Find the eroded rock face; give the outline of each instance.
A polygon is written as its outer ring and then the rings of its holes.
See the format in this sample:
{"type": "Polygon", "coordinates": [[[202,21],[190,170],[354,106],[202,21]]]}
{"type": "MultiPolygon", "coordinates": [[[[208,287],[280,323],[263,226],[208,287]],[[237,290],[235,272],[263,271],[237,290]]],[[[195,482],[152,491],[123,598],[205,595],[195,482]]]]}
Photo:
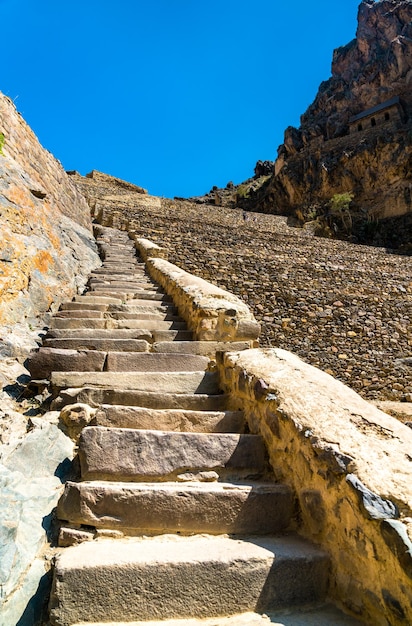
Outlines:
{"type": "Polygon", "coordinates": [[[0,157],[0,226],[1,230],[0,263],[0,356],[12,356],[23,357],[34,344],[32,329],[43,325],[45,313],[56,310],[62,299],[68,299],[84,287],[86,277],[90,271],[100,263],[91,231],[90,211],[84,198],[72,183],[57,160],[41,146],[34,134],[17,112],[12,102],[0,93],[0,131],[5,138],[0,157]]]}
{"type": "Polygon", "coordinates": [[[261,209],[268,212],[292,214],[295,209],[317,203],[328,202],[335,193],[354,192],[354,209],[362,210],[365,216],[378,219],[403,215],[412,212],[411,195],[412,184],[411,173],[412,152],[411,131],[412,99],[410,92],[412,73],[412,2],[408,0],[382,0],[378,2],[364,0],[359,6],[357,37],[347,45],[334,51],[332,66],[332,77],[321,84],[316,98],[302,117],[300,129],[290,127],[286,130],[284,142],[279,148],[275,171],[263,197],[256,198],[261,209]]]}

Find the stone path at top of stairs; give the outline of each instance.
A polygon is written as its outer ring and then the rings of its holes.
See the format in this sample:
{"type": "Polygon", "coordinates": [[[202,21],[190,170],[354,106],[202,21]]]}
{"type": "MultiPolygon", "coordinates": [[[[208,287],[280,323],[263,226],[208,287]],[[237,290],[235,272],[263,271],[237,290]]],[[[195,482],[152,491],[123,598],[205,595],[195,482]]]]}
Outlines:
{"type": "MultiPolygon", "coordinates": [[[[136,258],[133,243],[124,232],[97,226],[97,239],[104,265],[91,274],[88,292],[63,305],[54,317],[42,348],[31,358],[30,369],[33,379],[50,378],[55,397],[53,407],[61,410],[61,417],[71,431],[80,433],[78,444],[80,480],[67,482],[56,512],[62,524],[60,536],[61,553],[56,560],[50,610],[51,625],[60,626],[111,624],[182,626],[252,626],[266,623],[290,625],[331,624],[353,626],[358,623],[329,606],[317,608],[327,597],[329,556],[292,532],[295,500],[288,486],[273,482],[262,437],[248,433],[243,413],[220,391],[217,374],[213,369],[213,355],[223,345],[194,341],[172,302],[146,274],[144,264],[136,258]]],[[[246,345],[230,344],[230,349],[243,349],[246,345]]]]}

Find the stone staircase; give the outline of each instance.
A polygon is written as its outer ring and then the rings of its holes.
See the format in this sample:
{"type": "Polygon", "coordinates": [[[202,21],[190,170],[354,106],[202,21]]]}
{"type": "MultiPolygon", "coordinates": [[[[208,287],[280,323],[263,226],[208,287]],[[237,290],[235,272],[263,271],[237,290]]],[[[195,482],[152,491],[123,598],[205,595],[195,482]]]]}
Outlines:
{"type": "Polygon", "coordinates": [[[359,623],[327,604],[329,555],[298,536],[294,495],[289,487],[273,481],[262,437],[250,434],[242,412],[220,389],[214,362],[215,351],[224,347],[214,342],[194,341],[172,302],[146,274],[145,265],[136,257],[134,244],[126,232],[96,226],[96,235],[104,265],[91,274],[88,292],[63,305],[54,318],[43,345],[30,361],[32,378],[50,378],[54,395],[53,408],[59,409],[69,432],[78,438],[79,479],[67,482],[56,513],[62,525],[60,536],[61,551],[56,561],[49,619],[53,626],[141,625],[186,626],[254,626],[260,624],[352,626],[359,623]]]}

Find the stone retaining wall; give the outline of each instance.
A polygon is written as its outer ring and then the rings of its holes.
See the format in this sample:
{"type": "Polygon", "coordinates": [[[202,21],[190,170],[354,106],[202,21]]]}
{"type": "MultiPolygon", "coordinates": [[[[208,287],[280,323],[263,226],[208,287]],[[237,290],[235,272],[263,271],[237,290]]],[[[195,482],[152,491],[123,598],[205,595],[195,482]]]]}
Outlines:
{"type": "Polygon", "coordinates": [[[252,433],[261,433],[266,442],[276,478],[292,486],[297,495],[304,534],[326,549],[332,557],[331,596],[348,609],[376,626],[405,626],[412,622],[411,590],[412,568],[412,433],[410,429],[369,404],[341,383],[317,369],[302,362],[296,355],[277,349],[259,350],[221,354],[218,363],[223,389],[232,394],[234,402],[245,411],[252,433]]]}

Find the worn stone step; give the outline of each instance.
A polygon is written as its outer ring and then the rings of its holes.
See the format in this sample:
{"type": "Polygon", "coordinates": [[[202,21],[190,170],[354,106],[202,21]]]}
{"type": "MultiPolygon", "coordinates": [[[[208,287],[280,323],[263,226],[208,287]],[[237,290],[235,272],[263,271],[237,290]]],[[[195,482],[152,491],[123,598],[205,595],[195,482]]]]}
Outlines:
{"type": "Polygon", "coordinates": [[[149,391],[160,390],[167,393],[196,393],[217,394],[219,390],[219,380],[216,372],[208,372],[202,371],[192,372],[86,372],[64,371],[66,372],[51,372],[51,382],[54,389],[90,386],[116,389],[149,391]]]}
{"type": "Polygon", "coordinates": [[[254,612],[240,613],[231,616],[208,618],[204,619],[200,618],[176,619],[156,621],[110,622],[99,623],[83,622],[71,626],[361,626],[365,624],[350,616],[343,613],[332,605],[321,606],[301,608],[284,611],[269,612],[262,615],[254,612]]]}
{"type": "Polygon", "coordinates": [[[99,284],[91,283],[89,287],[90,292],[98,294],[103,293],[110,292],[130,294],[138,294],[140,297],[140,294],[147,299],[153,298],[155,300],[154,296],[161,296],[156,299],[161,299],[164,294],[158,290],[154,290],[152,285],[142,285],[134,286],[136,285],[125,286],[121,287],[115,284],[99,284]]]}
{"type": "Polygon", "coordinates": [[[52,338],[43,340],[43,346],[45,347],[74,350],[94,350],[107,352],[114,351],[118,352],[122,351],[127,352],[148,352],[150,349],[150,345],[146,340],[128,339],[111,339],[73,338],[62,338],[50,339],[52,338]]]}
{"type": "Polygon", "coordinates": [[[51,338],[56,339],[60,338],[71,339],[130,339],[144,339],[150,342],[152,335],[149,331],[138,329],[87,329],[77,328],[75,329],[50,329],[47,331],[46,338],[51,338]]]}
{"type": "Polygon", "coordinates": [[[98,319],[82,317],[81,318],[71,317],[52,317],[49,328],[52,329],[79,329],[83,328],[86,329],[103,329],[107,327],[107,319],[98,319]]]}
{"type": "Polygon", "coordinates": [[[186,330],[155,330],[151,331],[153,342],[181,341],[190,341],[193,339],[193,335],[192,331],[186,330]]]}
{"type": "Polygon", "coordinates": [[[137,275],[141,272],[145,271],[145,263],[138,263],[131,269],[123,267],[117,267],[108,269],[108,268],[104,266],[94,269],[90,276],[108,275],[115,276],[113,275],[124,276],[130,276],[137,275]]]}
{"type": "Polygon", "coordinates": [[[73,311],[86,310],[103,312],[108,310],[110,305],[108,304],[97,304],[89,303],[82,301],[78,302],[65,302],[60,305],[59,311],[73,311]]]}
{"type": "Polygon", "coordinates": [[[150,314],[146,313],[139,313],[123,311],[118,311],[108,312],[105,316],[106,318],[127,320],[130,319],[141,320],[156,319],[161,321],[176,322],[185,322],[180,316],[176,315],[172,315],[167,313],[163,313],[161,309],[159,309],[154,312],[150,314]]]}
{"type": "Polygon", "coordinates": [[[93,310],[85,308],[85,309],[77,309],[60,310],[52,317],[57,318],[69,318],[92,319],[104,319],[104,314],[103,316],[104,311],[93,310]]]}
{"type": "Polygon", "coordinates": [[[134,352],[108,352],[105,366],[105,370],[109,372],[124,372],[128,371],[151,372],[160,372],[195,371],[206,370],[210,362],[209,358],[204,356],[184,354],[150,353],[146,354],[134,352]]]}
{"type": "Polygon", "coordinates": [[[152,351],[155,353],[178,353],[202,355],[212,357],[219,351],[241,351],[250,348],[249,342],[225,342],[203,341],[167,341],[165,342],[155,342],[152,347],[152,351]]]}
{"type": "Polygon", "coordinates": [[[122,299],[109,296],[104,296],[100,295],[98,296],[94,295],[90,295],[90,292],[86,292],[85,294],[76,296],[75,295],[74,302],[78,302],[84,304],[95,304],[99,305],[99,304],[103,305],[108,304],[122,304],[122,299]]]}
{"type": "Polygon", "coordinates": [[[141,319],[133,317],[129,319],[114,319],[107,312],[103,318],[76,317],[72,316],[64,317],[53,317],[50,322],[50,329],[110,329],[128,329],[146,331],[158,330],[165,331],[182,331],[187,329],[186,323],[182,321],[174,321],[148,317],[141,319]]]}
{"type": "Polygon", "coordinates": [[[161,481],[174,479],[177,475],[189,471],[216,471],[221,476],[263,475],[267,469],[267,462],[265,446],[262,438],[258,435],[193,433],[97,427],[90,426],[83,429],[79,443],[79,454],[82,480],[102,480],[134,482],[153,480],[161,481]]]}
{"type": "Polygon", "coordinates": [[[157,292],[161,292],[160,288],[153,282],[140,280],[141,281],[128,281],[106,280],[102,280],[95,278],[88,281],[89,286],[94,289],[110,288],[122,290],[124,289],[133,290],[149,290],[157,292]]]}
{"type": "Polygon", "coordinates": [[[137,300],[141,303],[152,304],[152,302],[158,302],[161,304],[173,304],[172,298],[161,293],[153,292],[142,289],[140,291],[124,289],[120,290],[117,290],[113,288],[105,288],[107,289],[92,290],[86,293],[98,297],[103,296],[114,297],[128,302],[133,300],[137,300]]]}
{"type": "Polygon", "coordinates": [[[179,432],[230,433],[244,433],[246,426],[245,418],[243,411],[213,411],[178,409],[157,409],[142,407],[103,404],[94,416],[92,425],[110,427],[161,430],[179,432]]]}
{"type": "Polygon", "coordinates": [[[64,349],[48,347],[42,347],[36,352],[31,354],[27,360],[27,367],[33,379],[43,379],[50,378],[52,371],[71,371],[75,370],[79,372],[102,372],[105,365],[107,353],[99,351],[64,349]]]}
{"type": "Polygon", "coordinates": [[[139,298],[128,299],[126,303],[130,307],[136,306],[155,307],[159,308],[170,307],[174,306],[172,299],[166,300],[158,300],[154,299],[149,300],[142,298],[139,295],[139,298]]]}
{"type": "Polygon", "coordinates": [[[120,530],[129,535],[173,533],[244,534],[275,534],[285,531],[290,524],[294,499],[291,489],[285,485],[270,483],[259,483],[239,484],[215,482],[161,483],[144,483],[136,484],[98,481],[77,483],[68,481],[56,511],[58,519],[75,524],[81,524],[97,528],[120,530]]]}
{"type": "Polygon", "coordinates": [[[59,410],[66,405],[77,403],[84,403],[94,407],[107,404],[158,409],[179,409],[199,411],[224,411],[228,408],[231,398],[225,394],[181,393],[170,393],[161,391],[129,390],[112,388],[108,389],[89,386],[85,386],[78,388],[71,388],[61,389],[58,397],[53,400],[52,410],[59,410]]]}
{"type": "Polygon", "coordinates": [[[187,331],[187,324],[183,321],[178,321],[164,320],[157,318],[146,317],[142,319],[137,318],[125,319],[119,319],[107,318],[107,328],[132,329],[139,328],[151,331],[187,331]]]}
{"type": "Polygon", "coordinates": [[[135,274],[121,274],[109,272],[106,274],[92,272],[89,276],[89,281],[99,281],[103,282],[110,281],[120,281],[126,284],[130,283],[139,282],[147,282],[151,283],[156,284],[143,270],[137,270],[135,274]]]}
{"type": "Polygon", "coordinates": [[[154,317],[158,318],[159,316],[170,315],[177,316],[178,310],[176,306],[168,304],[159,306],[155,303],[136,305],[129,302],[118,305],[109,305],[108,310],[109,314],[122,313],[134,314],[139,315],[146,314],[146,318],[150,317],[154,317]]]}
{"type": "Polygon", "coordinates": [[[66,626],[86,620],[116,621],[148,620],[178,618],[223,616],[246,611],[267,611],[282,607],[309,603],[323,600],[327,590],[329,562],[326,553],[297,537],[232,539],[224,536],[209,536],[179,537],[162,536],[153,538],[88,542],[65,549],[56,562],[51,603],[51,621],[53,625],[66,626]]]}

